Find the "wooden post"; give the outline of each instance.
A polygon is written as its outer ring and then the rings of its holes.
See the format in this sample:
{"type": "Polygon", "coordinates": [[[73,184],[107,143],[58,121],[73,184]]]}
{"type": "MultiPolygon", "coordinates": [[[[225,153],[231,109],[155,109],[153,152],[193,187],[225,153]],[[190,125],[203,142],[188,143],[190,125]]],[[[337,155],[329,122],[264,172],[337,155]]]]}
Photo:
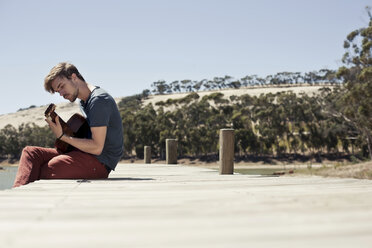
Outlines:
{"type": "Polygon", "coordinates": [[[220,129],[220,138],[219,143],[220,147],[219,158],[219,173],[222,174],[233,174],[234,172],[234,129],[220,129]]]}
{"type": "Polygon", "coordinates": [[[177,140],[175,139],[166,139],[166,164],[177,164],[177,140]]]}
{"type": "Polygon", "coordinates": [[[145,164],[150,164],[151,162],[151,147],[149,146],[144,146],[144,160],[145,164]]]}

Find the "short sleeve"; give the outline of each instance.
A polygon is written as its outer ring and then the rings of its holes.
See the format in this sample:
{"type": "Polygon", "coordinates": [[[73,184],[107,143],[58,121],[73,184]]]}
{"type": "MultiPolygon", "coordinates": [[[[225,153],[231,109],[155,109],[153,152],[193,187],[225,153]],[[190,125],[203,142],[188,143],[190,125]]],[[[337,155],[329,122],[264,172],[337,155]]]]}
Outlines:
{"type": "Polygon", "coordinates": [[[108,126],[111,113],[110,102],[108,98],[104,96],[99,96],[101,97],[95,97],[92,101],[89,107],[88,113],[88,120],[90,127],[108,126]]]}

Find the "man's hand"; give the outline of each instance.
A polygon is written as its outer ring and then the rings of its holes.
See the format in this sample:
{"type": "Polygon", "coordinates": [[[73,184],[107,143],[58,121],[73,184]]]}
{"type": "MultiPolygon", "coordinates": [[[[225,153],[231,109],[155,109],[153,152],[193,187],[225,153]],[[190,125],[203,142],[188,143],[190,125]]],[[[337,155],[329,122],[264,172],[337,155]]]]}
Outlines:
{"type": "Polygon", "coordinates": [[[47,118],[46,121],[54,134],[57,138],[62,137],[59,139],[77,148],[82,151],[92,154],[96,155],[100,155],[103,149],[105,141],[107,130],[107,126],[91,127],[92,138],[89,139],[85,138],[79,138],[71,137],[67,135],[61,136],[63,132],[62,127],[59,120],[59,117],[57,116],[54,123],[50,118],[47,118]]]}
{"type": "Polygon", "coordinates": [[[45,120],[48,124],[52,131],[56,137],[57,138],[59,138],[62,134],[63,132],[62,127],[59,120],[59,116],[56,116],[55,121],[57,123],[55,123],[49,118],[45,119],[45,120]]]}

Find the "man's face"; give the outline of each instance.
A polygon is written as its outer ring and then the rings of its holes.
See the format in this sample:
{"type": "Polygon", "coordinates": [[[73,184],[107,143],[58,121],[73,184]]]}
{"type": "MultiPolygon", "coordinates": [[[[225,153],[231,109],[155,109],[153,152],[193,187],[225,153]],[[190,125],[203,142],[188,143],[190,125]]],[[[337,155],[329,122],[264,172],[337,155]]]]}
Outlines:
{"type": "Polygon", "coordinates": [[[72,81],[74,80],[63,77],[58,77],[52,81],[51,85],[54,91],[59,93],[62,97],[70,101],[70,102],[74,102],[76,99],[78,95],[79,91],[77,85],[72,81]]]}

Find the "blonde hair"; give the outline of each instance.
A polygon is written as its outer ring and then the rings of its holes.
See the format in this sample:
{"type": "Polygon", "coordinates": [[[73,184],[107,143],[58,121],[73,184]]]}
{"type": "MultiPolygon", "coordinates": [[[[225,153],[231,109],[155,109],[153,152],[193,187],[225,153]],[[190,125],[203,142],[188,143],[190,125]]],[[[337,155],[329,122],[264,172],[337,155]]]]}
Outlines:
{"type": "Polygon", "coordinates": [[[61,62],[52,68],[48,75],[45,77],[44,82],[44,86],[45,90],[51,93],[55,93],[53,88],[52,88],[51,84],[53,80],[59,77],[64,77],[70,79],[72,74],[76,74],[76,76],[80,79],[85,82],[84,78],[82,76],[79,72],[77,68],[73,65],[69,63],[65,62],[61,62]]]}

